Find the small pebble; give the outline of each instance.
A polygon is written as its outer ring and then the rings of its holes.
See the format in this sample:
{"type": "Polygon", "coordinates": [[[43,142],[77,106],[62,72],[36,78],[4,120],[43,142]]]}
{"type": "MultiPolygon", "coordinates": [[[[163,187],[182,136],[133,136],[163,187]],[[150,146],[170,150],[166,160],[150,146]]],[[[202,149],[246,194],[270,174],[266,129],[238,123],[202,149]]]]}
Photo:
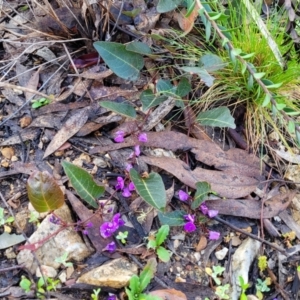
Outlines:
{"type": "Polygon", "coordinates": [[[218,260],[223,260],[227,254],[228,252],[228,248],[224,247],[224,248],[220,250],[215,252],[215,254],[218,260]]]}

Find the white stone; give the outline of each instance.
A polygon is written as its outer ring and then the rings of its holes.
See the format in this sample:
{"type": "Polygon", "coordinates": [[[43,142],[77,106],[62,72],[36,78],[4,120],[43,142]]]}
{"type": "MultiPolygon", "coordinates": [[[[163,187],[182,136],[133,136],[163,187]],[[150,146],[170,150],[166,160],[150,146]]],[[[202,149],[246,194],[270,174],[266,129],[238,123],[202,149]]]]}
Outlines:
{"type": "Polygon", "coordinates": [[[45,265],[41,265],[41,269],[39,268],[36,269],[36,276],[38,277],[42,277],[41,272],[42,272],[45,277],[53,278],[57,276],[57,271],[52,267],[45,265]]]}
{"type": "Polygon", "coordinates": [[[86,273],[77,279],[77,283],[84,283],[92,285],[104,286],[118,289],[127,286],[131,277],[138,273],[138,269],[136,265],[130,262],[124,258],[120,258],[112,260],[108,263],[94,269],[86,273]]]}
{"type": "Polygon", "coordinates": [[[227,254],[228,252],[228,248],[224,247],[224,248],[220,250],[215,252],[215,254],[218,260],[223,260],[227,254]]]}
{"type": "MultiPolygon", "coordinates": [[[[68,252],[67,260],[72,260],[80,262],[92,253],[82,240],[78,233],[71,227],[68,227],[57,234],[42,244],[35,252],[35,254],[40,263],[40,264],[50,266],[56,269],[60,267],[61,263],[55,261],[55,259],[62,256],[66,252],[68,252]]],[[[61,226],[53,224],[49,221],[50,215],[48,215],[42,222],[38,228],[29,239],[29,243],[33,244],[41,241],[57,231],[61,226]]],[[[17,258],[19,264],[23,263],[28,270],[33,274],[35,274],[37,268],[37,264],[31,250],[27,249],[22,249],[18,255],[17,258]]],[[[65,203],[62,207],[55,211],[55,214],[68,223],[73,223],[70,211],[67,205],[65,203]]]]}

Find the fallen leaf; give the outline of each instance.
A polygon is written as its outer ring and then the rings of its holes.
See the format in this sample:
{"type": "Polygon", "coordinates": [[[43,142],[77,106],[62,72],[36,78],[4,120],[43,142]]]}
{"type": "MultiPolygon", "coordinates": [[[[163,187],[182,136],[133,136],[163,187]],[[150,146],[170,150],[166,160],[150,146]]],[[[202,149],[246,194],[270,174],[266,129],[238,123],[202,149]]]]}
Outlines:
{"type": "MultiPolygon", "coordinates": [[[[35,72],[33,73],[28,82],[26,86],[26,88],[28,88],[32,90],[37,90],[37,88],[39,81],[39,75],[41,67],[35,72]]],[[[34,95],[35,97],[35,94],[30,92],[25,92],[25,97],[27,101],[33,98],[34,95]]]]}
{"type": "Polygon", "coordinates": [[[196,252],[200,252],[202,250],[206,248],[207,244],[207,239],[203,234],[200,238],[200,239],[196,247],[196,252]]]}
{"type": "Polygon", "coordinates": [[[186,34],[187,34],[193,29],[194,25],[194,23],[199,14],[198,12],[199,8],[199,7],[196,1],[195,4],[193,11],[186,17],[187,11],[185,8],[180,11],[177,15],[177,20],[180,27],[184,32],[186,34]]]}
{"type": "Polygon", "coordinates": [[[181,300],[187,300],[187,298],[185,294],[180,291],[173,289],[165,289],[161,290],[158,290],[150,292],[149,295],[161,297],[163,299],[181,300]]]}
{"type": "Polygon", "coordinates": [[[88,120],[88,116],[89,108],[84,108],[84,109],[77,111],[73,116],[69,118],[63,126],[57,133],[52,140],[48,146],[43,157],[43,159],[45,158],[54,152],[60,147],[70,138],[77,133],[86,122],[88,120]]]}
{"type": "Polygon", "coordinates": [[[139,158],[139,160],[151,165],[154,165],[170,173],[176,177],[182,182],[188,186],[196,189],[196,183],[204,181],[209,182],[213,191],[217,193],[222,197],[233,198],[237,198],[244,197],[255,191],[256,187],[259,182],[255,179],[250,177],[238,175],[233,175],[218,171],[214,171],[205,169],[199,167],[192,171],[184,162],[177,159],[169,158],[163,158],[147,157],[143,156],[139,158]]]}

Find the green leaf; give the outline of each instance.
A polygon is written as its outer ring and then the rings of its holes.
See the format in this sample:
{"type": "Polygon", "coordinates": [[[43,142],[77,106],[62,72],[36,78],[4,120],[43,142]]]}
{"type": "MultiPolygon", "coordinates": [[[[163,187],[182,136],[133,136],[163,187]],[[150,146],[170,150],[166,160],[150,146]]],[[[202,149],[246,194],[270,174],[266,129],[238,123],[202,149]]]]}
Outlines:
{"type": "Polygon", "coordinates": [[[119,103],[111,101],[103,101],[99,102],[99,105],[110,110],[122,115],[128,117],[135,119],[136,117],[136,112],[134,108],[131,104],[127,103],[119,103]]]}
{"type": "Polygon", "coordinates": [[[190,1],[188,0],[187,3],[187,11],[185,16],[183,17],[188,18],[190,16],[194,9],[196,2],[195,0],[190,0],[190,1]]]}
{"type": "Polygon", "coordinates": [[[167,97],[162,95],[163,96],[156,96],[150,89],[146,89],[148,90],[143,91],[140,97],[140,99],[142,103],[143,111],[145,111],[152,107],[156,106],[166,100],[167,100],[167,97]]]}
{"type": "Polygon", "coordinates": [[[22,289],[26,292],[29,292],[30,290],[31,284],[32,284],[30,280],[28,279],[23,275],[22,274],[21,279],[20,284],[19,284],[22,289]]]}
{"type": "Polygon", "coordinates": [[[129,287],[131,291],[132,295],[139,294],[142,292],[140,288],[140,281],[138,276],[137,275],[133,275],[130,279],[129,283],[129,287]]]}
{"type": "Polygon", "coordinates": [[[213,72],[221,69],[225,67],[227,64],[223,62],[223,60],[218,56],[214,54],[204,54],[200,59],[201,67],[205,69],[208,72],[213,72]]]}
{"type": "Polygon", "coordinates": [[[138,79],[140,70],[144,67],[144,61],[142,55],[126,50],[126,46],[118,43],[110,42],[98,41],[93,44],[95,48],[100,55],[104,61],[115,74],[124,79],[133,81],[138,79]]]}
{"type": "Polygon", "coordinates": [[[165,240],[169,233],[170,228],[169,225],[163,225],[158,231],[156,235],[156,242],[157,246],[160,246],[165,240]]]}
{"type": "Polygon", "coordinates": [[[252,57],[256,54],[254,53],[251,53],[247,54],[240,54],[240,55],[243,59],[247,59],[252,57]]]}
{"type": "Polygon", "coordinates": [[[240,49],[233,49],[230,51],[231,55],[236,56],[240,55],[242,52],[242,50],[240,49]]]}
{"type": "Polygon", "coordinates": [[[208,12],[208,14],[211,20],[218,20],[222,15],[222,13],[214,12],[208,12]]]}
{"type": "Polygon", "coordinates": [[[132,42],[126,45],[126,50],[133,52],[138,53],[142,55],[148,55],[152,53],[151,49],[150,48],[146,43],[135,41],[132,42]]]}
{"type": "Polygon", "coordinates": [[[275,84],[271,81],[267,79],[262,79],[261,81],[266,85],[268,89],[273,89],[273,88],[275,89],[280,87],[283,83],[279,83],[275,84]]]}
{"type": "Polygon", "coordinates": [[[250,74],[249,73],[247,85],[247,90],[250,91],[253,89],[254,80],[252,75],[250,74]]]}
{"type": "Polygon", "coordinates": [[[184,215],[186,215],[186,212],[179,210],[174,210],[176,211],[168,212],[164,213],[159,211],[158,213],[158,217],[160,221],[161,224],[165,224],[171,226],[183,226],[186,222],[184,218],[184,215]]]}
{"type": "Polygon", "coordinates": [[[149,239],[147,244],[147,248],[150,249],[156,249],[157,248],[157,244],[155,239],[149,239]]]}
{"type": "Polygon", "coordinates": [[[43,172],[37,171],[32,173],[27,182],[27,191],[28,197],[35,210],[39,212],[47,212],[52,211],[61,207],[64,203],[64,196],[62,191],[54,178],[46,171],[43,172]]]}
{"type": "Polygon", "coordinates": [[[130,171],[130,177],[134,184],[137,192],[147,203],[159,210],[163,210],[165,208],[167,200],[166,199],[166,194],[163,182],[161,176],[157,173],[150,173],[148,178],[142,178],[135,169],[131,168],[130,171]]]}
{"type": "Polygon", "coordinates": [[[159,0],[158,4],[156,9],[158,13],[163,13],[171,11],[175,9],[181,2],[181,0],[159,0]]]}
{"type": "Polygon", "coordinates": [[[211,26],[212,26],[210,22],[207,22],[205,25],[205,36],[206,42],[209,42],[211,34],[211,26]]]}
{"type": "Polygon", "coordinates": [[[254,73],[253,76],[255,79],[260,79],[264,77],[266,73],[265,72],[262,72],[258,73],[254,73]]]}
{"type": "Polygon", "coordinates": [[[98,209],[98,205],[95,199],[99,198],[103,194],[105,190],[104,186],[97,185],[90,174],[82,168],[78,167],[71,163],[63,160],[62,164],[63,168],[73,187],[81,198],[83,199],[93,207],[98,209]]]}
{"type": "Polygon", "coordinates": [[[300,146],[300,133],[297,129],[295,133],[296,133],[296,140],[299,146],[300,146]]]}
{"type": "Polygon", "coordinates": [[[191,85],[189,81],[186,77],[183,77],[179,82],[179,83],[176,90],[176,95],[180,97],[184,97],[184,96],[188,95],[188,94],[191,90],[191,85]]]}
{"type": "Polygon", "coordinates": [[[163,247],[160,246],[157,250],[157,252],[156,250],[158,256],[160,260],[164,262],[168,262],[170,260],[171,254],[170,252],[163,247]]]}
{"type": "Polygon", "coordinates": [[[197,117],[197,121],[201,124],[207,126],[222,127],[220,128],[227,127],[232,128],[236,128],[236,126],[234,122],[234,118],[232,117],[228,108],[223,106],[221,106],[208,111],[207,111],[199,113],[197,117]]]}
{"type": "Polygon", "coordinates": [[[195,210],[196,209],[199,207],[202,202],[206,199],[208,195],[211,191],[211,187],[209,183],[207,182],[197,182],[196,185],[196,193],[194,199],[194,200],[191,205],[191,208],[195,210]]]}
{"type": "Polygon", "coordinates": [[[140,288],[141,292],[148,286],[151,280],[156,272],[157,267],[157,263],[155,259],[155,258],[151,257],[147,262],[147,263],[143,269],[143,270],[140,275],[140,288]]]}
{"type": "Polygon", "coordinates": [[[198,75],[204,82],[208,87],[210,87],[212,86],[215,79],[215,77],[214,77],[207,72],[208,71],[203,68],[199,67],[182,67],[181,69],[185,71],[186,72],[190,73],[194,73],[198,75]]]}
{"type": "Polygon", "coordinates": [[[270,103],[271,99],[271,95],[270,94],[266,94],[262,104],[262,107],[265,107],[270,103]]]}
{"type": "Polygon", "coordinates": [[[175,94],[176,88],[171,84],[170,80],[167,80],[159,79],[156,85],[157,92],[160,93],[170,93],[175,94]]]}

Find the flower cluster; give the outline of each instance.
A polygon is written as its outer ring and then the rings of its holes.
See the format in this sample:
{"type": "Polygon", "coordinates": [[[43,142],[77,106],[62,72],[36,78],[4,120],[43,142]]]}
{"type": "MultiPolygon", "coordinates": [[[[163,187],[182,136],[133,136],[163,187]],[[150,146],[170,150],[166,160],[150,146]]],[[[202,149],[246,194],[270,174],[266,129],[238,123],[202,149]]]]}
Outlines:
{"type": "Polygon", "coordinates": [[[131,182],[126,186],[125,187],[125,182],[123,178],[121,177],[117,177],[117,184],[115,185],[115,189],[117,190],[121,190],[124,197],[129,197],[131,196],[131,192],[135,190],[135,186],[134,186],[133,182],[131,182]]]}
{"type": "Polygon", "coordinates": [[[110,222],[104,222],[100,227],[100,233],[103,238],[107,238],[111,236],[117,229],[125,224],[124,219],[120,218],[120,213],[116,213],[118,214],[115,214],[110,222]]]}
{"type": "Polygon", "coordinates": [[[52,214],[51,215],[49,219],[49,222],[55,224],[56,225],[60,225],[61,223],[61,222],[60,218],[52,214]]]}
{"type": "Polygon", "coordinates": [[[203,214],[209,216],[207,217],[212,218],[218,215],[218,211],[216,210],[209,210],[206,204],[205,203],[205,202],[200,205],[200,210],[203,214]]]}

